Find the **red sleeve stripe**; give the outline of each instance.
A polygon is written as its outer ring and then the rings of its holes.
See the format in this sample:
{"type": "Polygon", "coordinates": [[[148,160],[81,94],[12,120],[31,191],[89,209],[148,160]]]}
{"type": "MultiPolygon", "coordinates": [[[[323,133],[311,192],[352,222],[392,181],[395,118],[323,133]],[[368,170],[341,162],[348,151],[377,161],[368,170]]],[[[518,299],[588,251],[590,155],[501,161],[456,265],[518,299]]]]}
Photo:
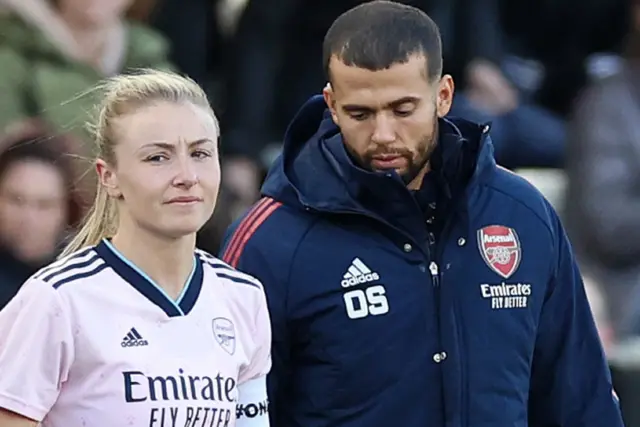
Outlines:
{"type": "Polygon", "coordinates": [[[246,232],[250,224],[255,217],[260,215],[264,208],[269,202],[269,198],[262,198],[253,206],[240,223],[234,232],[224,253],[223,260],[228,263],[232,253],[234,253],[238,247],[239,243],[242,239],[242,237],[246,232]]]}
{"type": "Polygon", "coordinates": [[[279,208],[282,204],[270,198],[263,198],[254,206],[241,222],[234,233],[227,248],[224,253],[223,260],[230,265],[235,268],[238,264],[243,251],[246,245],[255,232],[267,219],[275,210],[279,208]]]}

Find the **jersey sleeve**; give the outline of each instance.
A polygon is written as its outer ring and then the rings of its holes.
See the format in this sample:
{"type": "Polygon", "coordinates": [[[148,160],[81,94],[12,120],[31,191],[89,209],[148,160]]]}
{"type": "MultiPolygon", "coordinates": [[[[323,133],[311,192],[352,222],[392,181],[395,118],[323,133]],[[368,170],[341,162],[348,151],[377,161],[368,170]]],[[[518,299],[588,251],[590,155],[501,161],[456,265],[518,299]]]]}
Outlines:
{"type": "Polygon", "coordinates": [[[240,372],[239,385],[253,379],[262,377],[267,375],[271,368],[271,328],[266,298],[264,292],[261,287],[256,310],[253,332],[254,351],[249,364],[240,372]]]}
{"type": "Polygon", "coordinates": [[[287,307],[289,296],[290,273],[301,238],[305,235],[308,223],[295,215],[289,215],[286,209],[277,209],[248,239],[245,230],[253,228],[243,225],[249,215],[242,216],[228,228],[221,246],[220,258],[240,271],[258,279],[262,283],[268,303],[272,339],[271,356],[272,366],[267,378],[267,390],[269,401],[269,414],[272,426],[286,424],[285,415],[290,407],[290,402],[295,397],[290,395],[291,383],[298,369],[292,357],[294,339],[287,307]],[[236,248],[237,241],[246,241],[241,251],[236,248]]]}
{"type": "Polygon", "coordinates": [[[50,410],[57,398],[62,385],[66,380],[73,357],[73,340],[68,313],[64,310],[58,291],[49,285],[35,279],[31,279],[25,283],[17,294],[0,312],[0,407],[40,422],[50,410]]]}
{"type": "Polygon", "coordinates": [[[263,291],[261,289],[254,330],[255,350],[250,362],[240,373],[238,389],[238,401],[236,413],[236,427],[269,427],[267,389],[266,378],[271,368],[271,329],[266,299],[263,291]]]}

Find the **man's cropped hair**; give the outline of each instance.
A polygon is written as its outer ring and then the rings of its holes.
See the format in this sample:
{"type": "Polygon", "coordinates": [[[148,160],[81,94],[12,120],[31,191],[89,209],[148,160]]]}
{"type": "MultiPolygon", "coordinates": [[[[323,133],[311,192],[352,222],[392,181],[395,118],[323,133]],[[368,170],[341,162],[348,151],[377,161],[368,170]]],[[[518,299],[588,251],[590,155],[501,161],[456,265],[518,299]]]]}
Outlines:
{"type": "Polygon", "coordinates": [[[427,14],[418,8],[387,0],[375,0],[357,6],[340,15],[334,22],[327,32],[323,44],[323,56],[326,78],[331,81],[329,65],[331,59],[334,55],[345,64],[375,71],[386,69],[395,64],[407,62],[411,56],[423,54],[427,60],[426,69],[429,80],[440,78],[442,71],[442,43],[438,26],[427,14]]]}

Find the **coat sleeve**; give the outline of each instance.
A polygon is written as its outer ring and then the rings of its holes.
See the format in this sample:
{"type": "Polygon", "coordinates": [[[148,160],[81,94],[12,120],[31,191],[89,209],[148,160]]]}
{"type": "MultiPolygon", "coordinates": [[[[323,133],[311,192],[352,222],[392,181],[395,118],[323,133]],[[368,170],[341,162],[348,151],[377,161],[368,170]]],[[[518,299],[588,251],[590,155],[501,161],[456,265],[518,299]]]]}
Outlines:
{"type": "Polygon", "coordinates": [[[584,427],[624,427],[617,397],[612,387],[610,372],[587,298],[583,282],[567,237],[558,218],[554,212],[552,227],[556,241],[553,271],[539,323],[533,362],[529,406],[529,426],[584,427]]]}
{"type": "MultiPolygon", "coordinates": [[[[271,347],[271,369],[267,379],[267,387],[271,425],[278,425],[279,408],[286,404],[286,389],[291,367],[290,356],[290,348],[291,344],[287,314],[287,291],[291,261],[290,240],[273,234],[277,229],[273,227],[271,219],[248,235],[251,228],[242,217],[228,229],[226,234],[219,257],[239,270],[257,278],[263,285],[265,292],[270,317],[272,346],[271,347]]],[[[279,220],[275,217],[276,227],[279,220]]],[[[250,217],[250,212],[245,218],[250,217]]]]}

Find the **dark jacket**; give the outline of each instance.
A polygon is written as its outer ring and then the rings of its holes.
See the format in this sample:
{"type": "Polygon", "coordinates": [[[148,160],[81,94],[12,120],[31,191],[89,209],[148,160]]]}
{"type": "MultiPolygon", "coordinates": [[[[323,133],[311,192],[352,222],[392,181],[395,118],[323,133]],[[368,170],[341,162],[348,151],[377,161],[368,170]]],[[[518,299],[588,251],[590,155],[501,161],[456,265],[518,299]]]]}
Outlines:
{"type": "Polygon", "coordinates": [[[496,166],[486,127],[463,121],[440,120],[439,149],[422,190],[413,195],[395,173],[372,173],[355,166],[346,152],[338,129],[331,120],[320,96],[306,103],[287,131],[284,154],[271,171],[263,187],[264,199],[231,229],[221,256],[234,266],[261,279],[267,293],[273,328],[273,369],[268,380],[274,427],[468,426],[550,426],[611,427],[622,426],[617,400],[613,396],[608,370],[573,254],[557,215],[546,200],[525,180],[496,166]]]}
{"type": "Polygon", "coordinates": [[[42,266],[41,264],[35,265],[30,265],[14,256],[7,248],[0,246],[0,311],[15,296],[24,282],[42,266]]]}

